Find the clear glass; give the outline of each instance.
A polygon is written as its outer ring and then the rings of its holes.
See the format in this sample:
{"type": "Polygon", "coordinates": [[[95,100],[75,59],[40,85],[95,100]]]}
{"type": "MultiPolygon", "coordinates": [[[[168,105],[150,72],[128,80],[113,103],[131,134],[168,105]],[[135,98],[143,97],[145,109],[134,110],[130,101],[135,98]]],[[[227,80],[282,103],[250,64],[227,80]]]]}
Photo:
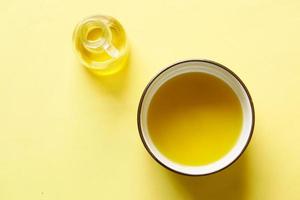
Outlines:
{"type": "Polygon", "coordinates": [[[96,16],[89,17],[79,22],[75,29],[73,35],[73,43],[75,51],[81,62],[85,66],[89,69],[98,74],[102,75],[106,75],[114,73],[120,70],[126,63],[128,56],[128,47],[125,30],[119,22],[115,19],[109,16],[98,15],[96,16]]]}

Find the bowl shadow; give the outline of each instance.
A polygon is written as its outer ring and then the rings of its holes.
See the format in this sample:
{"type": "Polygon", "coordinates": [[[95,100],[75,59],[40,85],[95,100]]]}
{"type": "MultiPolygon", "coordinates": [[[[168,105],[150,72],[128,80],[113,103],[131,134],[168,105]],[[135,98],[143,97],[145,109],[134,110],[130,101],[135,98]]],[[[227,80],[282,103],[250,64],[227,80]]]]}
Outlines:
{"type": "Polygon", "coordinates": [[[190,197],[192,199],[199,200],[197,199],[214,200],[220,199],[225,200],[241,200],[246,198],[247,184],[247,154],[243,154],[237,161],[227,168],[221,171],[214,174],[203,176],[188,176],[179,174],[166,170],[164,171],[167,175],[175,185],[186,192],[190,197]]]}

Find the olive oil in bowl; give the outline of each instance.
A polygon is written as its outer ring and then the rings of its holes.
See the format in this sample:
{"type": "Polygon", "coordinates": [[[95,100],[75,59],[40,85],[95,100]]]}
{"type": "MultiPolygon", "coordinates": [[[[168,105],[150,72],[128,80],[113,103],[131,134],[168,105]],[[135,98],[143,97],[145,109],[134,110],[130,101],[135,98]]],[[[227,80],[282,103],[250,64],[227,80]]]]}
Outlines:
{"type": "Polygon", "coordinates": [[[197,166],[210,164],[220,159],[228,153],[236,143],[241,132],[243,120],[242,108],[239,100],[237,96],[230,86],[220,79],[207,73],[195,72],[189,72],[177,76],[164,83],[153,96],[148,111],[147,124],[150,137],[157,149],[166,157],[176,163],[191,166],[197,166]]]}

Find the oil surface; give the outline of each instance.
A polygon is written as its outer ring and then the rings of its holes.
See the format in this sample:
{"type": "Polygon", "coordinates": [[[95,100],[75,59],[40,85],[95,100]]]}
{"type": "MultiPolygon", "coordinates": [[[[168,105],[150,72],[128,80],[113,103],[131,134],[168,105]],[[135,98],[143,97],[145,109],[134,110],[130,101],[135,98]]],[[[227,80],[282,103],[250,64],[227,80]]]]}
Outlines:
{"type": "Polygon", "coordinates": [[[149,107],[147,120],[149,133],[152,140],[160,152],[168,158],[176,163],[195,166],[208,164],[218,160],[228,153],[235,144],[240,134],[243,119],[242,114],[242,109],[238,98],[232,89],[223,81],[213,76],[203,73],[186,73],[173,78],[162,85],[152,99],[149,107]]]}

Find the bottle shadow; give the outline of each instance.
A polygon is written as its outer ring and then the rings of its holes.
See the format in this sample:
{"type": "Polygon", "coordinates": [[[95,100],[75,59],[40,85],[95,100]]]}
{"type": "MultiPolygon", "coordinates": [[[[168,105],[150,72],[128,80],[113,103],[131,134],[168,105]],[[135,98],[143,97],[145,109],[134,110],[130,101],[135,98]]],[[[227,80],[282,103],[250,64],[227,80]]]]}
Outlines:
{"type": "Polygon", "coordinates": [[[242,157],[230,166],[222,171],[217,173],[205,176],[201,176],[197,177],[181,175],[176,173],[165,170],[168,176],[176,186],[185,191],[190,197],[192,199],[199,200],[197,199],[214,200],[220,199],[225,200],[241,200],[246,198],[247,182],[247,156],[245,153],[242,157]]]}
{"type": "Polygon", "coordinates": [[[131,61],[130,56],[129,56],[126,62],[121,65],[123,65],[120,70],[112,74],[106,75],[100,75],[82,66],[82,68],[85,72],[85,74],[90,83],[95,86],[103,92],[109,95],[111,95],[115,97],[120,97],[125,91],[128,85],[129,81],[128,76],[129,76],[130,66],[131,61]]]}

